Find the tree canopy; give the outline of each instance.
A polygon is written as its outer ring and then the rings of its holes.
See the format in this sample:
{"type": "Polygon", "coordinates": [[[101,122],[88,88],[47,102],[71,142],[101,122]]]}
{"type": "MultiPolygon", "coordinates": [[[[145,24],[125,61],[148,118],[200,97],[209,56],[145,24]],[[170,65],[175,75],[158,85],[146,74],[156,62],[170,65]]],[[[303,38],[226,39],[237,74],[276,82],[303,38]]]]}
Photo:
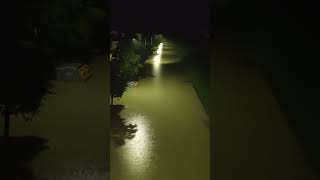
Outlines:
{"type": "Polygon", "coordinates": [[[51,89],[52,85],[50,82],[51,75],[53,68],[49,62],[50,61],[46,61],[45,57],[37,48],[33,47],[32,48],[17,46],[15,49],[16,52],[7,57],[9,58],[1,63],[0,83],[1,83],[0,95],[1,113],[5,118],[5,136],[8,136],[10,115],[21,115],[26,120],[31,120],[37,113],[39,108],[43,103],[47,94],[52,93],[51,89]]]}
{"type": "Polygon", "coordinates": [[[14,22],[5,22],[4,26],[8,27],[8,31],[5,35],[9,38],[5,38],[5,42],[6,50],[3,54],[3,59],[0,64],[0,81],[1,85],[0,92],[0,112],[5,118],[5,134],[8,135],[10,115],[21,115],[26,120],[30,120],[38,112],[39,108],[43,103],[47,94],[51,92],[52,85],[49,80],[52,78],[53,68],[52,64],[48,61],[47,57],[43,52],[37,40],[37,37],[32,29],[39,23],[38,19],[34,17],[38,14],[39,7],[36,5],[36,1],[31,1],[29,3],[23,2],[18,5],[10,7],[14,13],[13,18],[14,22]],[[26,7],[32,7],[30,14],[26,13],[26,7]]]}
{"type": "Polygon", "coordinates": [[[77,54],[86,53],[93,48],[99,48],[107,51],[107,38],[108,34],[107,19],[106,20],[107,14],[106,5],[103,5],[102,1],[98,0],[74,0],[70,1],[58,0],[50,0],[48,1],[44,1],[41,11],[40,28],[40,35],[42,44],[48,48],[50,48],[57,53],[63,56],[71,56],[77,54]]]}
{"type": "Polygon", "coordinates": [[[122,77],[128,81],[133,80],[137,80],[139,71],[143,66],[142,65],[140,62],[141,56],[135,53],[133,49],[126,47],[120,53],[121,58],[120,62],[120,66],[121,70],[120,72],[122,77]]]}

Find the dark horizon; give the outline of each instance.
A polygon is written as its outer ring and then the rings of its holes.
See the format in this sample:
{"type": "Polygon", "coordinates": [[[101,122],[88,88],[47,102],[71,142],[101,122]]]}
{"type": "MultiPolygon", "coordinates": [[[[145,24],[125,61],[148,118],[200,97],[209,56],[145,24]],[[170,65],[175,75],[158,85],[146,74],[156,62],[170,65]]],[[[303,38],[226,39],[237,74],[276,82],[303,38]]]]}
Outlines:
{"type": "Polygon", "coordinates": [[[210,10],[209,1],[205,0],[197,1],[197,3],[178,1],[159,1],[159,3],[151,3],[151,2],[142,0],[133,2],[126,2],[126,6],[123,6],[124,2],[113,0],[109,2],[110,8],[110,19],[111,29],[114,29],[124,31],[139,32],[162,33],[208,33],[210,24],[210,10]]]}

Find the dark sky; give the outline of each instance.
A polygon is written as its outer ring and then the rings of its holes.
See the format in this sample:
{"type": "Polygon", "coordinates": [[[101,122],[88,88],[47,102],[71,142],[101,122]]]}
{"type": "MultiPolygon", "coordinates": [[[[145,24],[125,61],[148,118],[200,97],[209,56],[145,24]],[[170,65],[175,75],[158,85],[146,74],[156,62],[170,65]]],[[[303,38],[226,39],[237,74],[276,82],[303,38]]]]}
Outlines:
{"type": "Polygon", "coordinates": [[[173,1],[165,0],[156,1],[138,0],[134,1],[116,0],[110,0],[109,2],[111,21],[111,27],[117,27],[123,30],[127,30],[151,32],[177,32],[181,33],[186,32],[208,32],[210,23],[210,9],[209,0],[196,0],[198,1],[190,0],[171,0],[173,1]]]}

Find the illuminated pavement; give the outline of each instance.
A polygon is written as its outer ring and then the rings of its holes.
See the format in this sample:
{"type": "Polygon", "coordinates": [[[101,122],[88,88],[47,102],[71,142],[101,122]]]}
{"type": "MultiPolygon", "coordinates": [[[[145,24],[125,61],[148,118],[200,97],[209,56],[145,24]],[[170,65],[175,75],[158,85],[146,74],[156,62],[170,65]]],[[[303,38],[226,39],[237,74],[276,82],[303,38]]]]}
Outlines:
{"type": "Polygon", "coordinates": [[[115,104],[121,104],[125,105],[125,109],[121,112],[121,116],[126,119],[126,123],[130,123],[137,124],[137,131],[133,139],[126,139],[124,145],[110,144],[110,179],[115,180],[175,180],[179,179],[184,180],[210,180],[210,131],[205,122],[208,121],[208,117],[190,82],[177,65],[179,57],[169,43],[164,41],[161,55],[156,55],[147,61],[153,76],[140,81],[137,87],[130,87],[125,93],[121,99],[115,100],[115,104]]]}

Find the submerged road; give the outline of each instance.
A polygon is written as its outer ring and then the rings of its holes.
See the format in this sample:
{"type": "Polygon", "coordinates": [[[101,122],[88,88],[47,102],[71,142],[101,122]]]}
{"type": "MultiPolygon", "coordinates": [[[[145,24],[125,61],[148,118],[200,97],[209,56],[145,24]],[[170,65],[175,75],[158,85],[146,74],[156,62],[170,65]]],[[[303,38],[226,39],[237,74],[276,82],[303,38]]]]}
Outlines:
{"type": "Polygon", "coordinates": [[[168,42],[164,42],[162,48],[154,55],[146,62],[150,69],[152,76],[140,81],[137,87],[129,87],[120,100],[115,100],[115,104],[121,104],[125,106],[120,115],[125,119],[125,123],[137,124],[137,129],[132,139],[126,139],[124,145],[118,145],[115,143],[110,143],[110,179],[115,180],[174,180],[178,179],[189,180],[210,180],[210,130],[206,123],[209,119],[191,83],[179,65],[179,54],[176,53],[174,47],[168,42]]]}
{"type": "MultiPolygon", "coordinates": [[[[106,56],[100,55],[91,60],[89,64],[92,71],[93,75],[88,81],[53,81],[54,87],[52,90],[55,94],[49,94],[43,106],[39,107],[39,112],[32,121],[25,121],[19,116],[11,116],[10,127],[10,137],[16,137],[31,136],[49,141],[44,144],[30,143],[22,148],[16,150],[20,158],[26,156],[33,160],[28,163],[31,172],[26,168],[14,169],[14,172],[25,179],[30,179],[22,176],[26,171],[38,179],[54,180],[89,179],[106,179],[107,159],[106,154],[107,148],[106,144],[107,132],[106,111],[108,104],[105,100],[107,90],[106,83],[107,79],[106,74],[106,56]],[[42,148],[45,144],[49,148],[42,148]]],[[[0,134],[2,134],[3,126],[3,120],[0,115],[0,134]]],[[[16,179],[11,177],[3,178],[3,180],[16,179]]],[[[0,179],[2,180],[1,175],[0,171],[0,179]]]]}

